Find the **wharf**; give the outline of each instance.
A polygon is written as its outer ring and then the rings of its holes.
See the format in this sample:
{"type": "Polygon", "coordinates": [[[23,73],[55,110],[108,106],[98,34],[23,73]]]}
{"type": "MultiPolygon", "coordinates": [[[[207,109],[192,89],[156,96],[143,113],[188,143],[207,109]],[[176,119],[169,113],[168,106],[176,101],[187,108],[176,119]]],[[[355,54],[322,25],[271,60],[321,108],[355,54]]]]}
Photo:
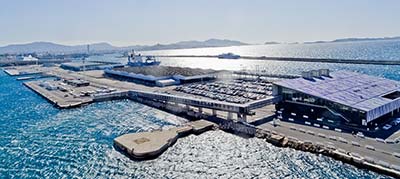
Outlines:
{"type": "Polygon", "coordinates": [[[31,65],[40,64],[57,64],[69,62],[73,61],[70,59],[48,59],[44,60],[42,59],[43,60],[34,61],[30,61],[12,60],[4,60],[0,61],[0,67],[13,66],[31,65]]]}
{"type": "Polygon", "coordinates": [[[5,72],[5,73],[11,76],[16,76],[20,74],[21,73],[17,70],[13,69],[7,69],[3,71],[5,72]]]}
{"type": "Polygon", "coordinates": [[[46,99],[60,108],[68,108],[75,107],[88,103],[92,102],[92,99],[90,98],[78,98],[74,99],[70,97],[69,98],[65,97],[64,97],[60,94],[54,91],[50,91],[46,89],[39,86],[38,82],[33,81],[31,82],[26,82],[23,84],[46,99]]]}
{"type": "Polygon", "coordinates": [[[50,75],[38,75],[36,76],[30,76],[20,77],[16,79],[20,81],[26,80],[30,80],[44,78],[53,77],[50,75]]]}
{"type": "Polygon", "coordinates": [[[126,134],[118,137],[114,139],[114,144],[117,149],[121,150],[127,154],[134,159],[142,160],[155,158],[163,153],[167,148],[171,146],[176,142],[178,138],[191,134],[200,134],[204,132],[213,128],[215,124],[211,122],[204,120],[197,120],[199,121],[190,122],[183,126],[175,127],[165,130],[158,130],[149,132],[145,132],[126,134]]]}
{"type": "Polygon", "coordinates": [[[38,65],[28,65],[26,66],[10,67],[6,67],[4,68],[4,72],[10,76],[18,76],[35,75],[46,75],[46,72],[48,72],[54,69],[54,67],[45,67],[38,65]]]}
{"type": "Polygon", "coordinates": [[[40,71],[36,71],[22,72],[18,70],[12,69],[7,69],[5,70],[4,70],[6,74],[10,75],[11,76],[16,76],[29,75],[33,75],[42,74],[42,72],[40,71]]]}

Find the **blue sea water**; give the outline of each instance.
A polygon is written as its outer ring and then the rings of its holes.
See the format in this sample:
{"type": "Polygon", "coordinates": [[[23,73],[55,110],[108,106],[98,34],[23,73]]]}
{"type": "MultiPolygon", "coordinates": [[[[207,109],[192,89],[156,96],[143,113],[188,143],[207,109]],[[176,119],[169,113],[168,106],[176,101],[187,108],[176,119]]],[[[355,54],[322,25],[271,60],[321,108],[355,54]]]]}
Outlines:
{"type": "MultiPolygon", "coordinates": [[[[142,131],[169,125],[179,125],[182,121],[168,119],[160,116],[155,109],[127,100],[112,101],[91,104],[81,108],[62,110],[55,108],[44,99],[27,88],[20,82],[0,71],[0,178],[253,178],[387,178],[387,176],[381,175],[346,164],[326,157],[298,151],[292,149],[275,147],[259,139],[248,139],[219,131],[208,132],[199,136],[190,136],[181,139],[157,159],[148,161],[132,161],[114,149],[112,145],[114,137],[131,132],[142,131]]],[[[182,58],[162,58],[162,64],[167,65],[222,69],[265,69],[272,73],[297,73],[305,69],[324,68],[329,68],[333,70],[348,70],[400,80],[399,66],[330,64],[299,62],[268,62],[260,61],[182,58]]],[[[393,50],[399,50],[397,45],[393,50]]],[[[379,52],[369,52],[374,55],[379,52]]],[[[112,58],[111,55],[103,58],[112,58]]]]}

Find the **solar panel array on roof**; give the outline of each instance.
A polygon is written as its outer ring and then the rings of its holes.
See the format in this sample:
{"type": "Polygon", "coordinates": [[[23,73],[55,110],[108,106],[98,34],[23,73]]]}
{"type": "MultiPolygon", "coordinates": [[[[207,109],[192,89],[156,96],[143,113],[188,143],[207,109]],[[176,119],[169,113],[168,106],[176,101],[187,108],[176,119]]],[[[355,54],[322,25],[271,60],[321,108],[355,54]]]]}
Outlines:
{"type": "Polygon", "coordinates": [[[338,103],[364,111],[369,111],[387,104],[393,102],[394,100],[382,97],[383,95],[400,89],[400,82],[383,78],[365,75],[363,74],[345,71],[338,71],[330,74],[330,77],[323,76],[318,78],[308,79],[303,78],[289,79],[275,82],[276,85],[292,89],[304,93],[320,98],[338,103]]]}

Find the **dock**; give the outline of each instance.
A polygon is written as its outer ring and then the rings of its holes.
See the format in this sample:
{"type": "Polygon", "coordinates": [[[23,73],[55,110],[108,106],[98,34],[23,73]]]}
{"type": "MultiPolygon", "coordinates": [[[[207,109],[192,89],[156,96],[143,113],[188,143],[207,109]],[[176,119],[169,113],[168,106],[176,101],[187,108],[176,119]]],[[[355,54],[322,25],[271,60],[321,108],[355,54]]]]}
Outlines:
{"type": "Polygon", "coordinates": [[[4,70],[5,73],[11,76],[15,76],[19,75],[19,71],[14,69],[8,69],[4,70]]]}
{"type": "Polygon", "coordinates": [[[26,76],[17,78],[17,80],[21,81],[26,80],[31,80],[44,78],[53,77],[50,75],[39,75],[35,76],[26,76]]]}
{"type": "Polygon", "coordinates": [[[81,80],[75,80],[68,80],[38,81],[33,81],[23,82],[24,85],[40,95],[59,108],[69,108],[78,107],[82,105],[94,102],[111,100],[118,99],[125,99],[128,95],[128,91],[122,90],[111,89],[107,87],[97,85],[81,80]],[[81,83],[85,86],[76,86],[77,84],[70,84],[73,83],[78,83],[78,85],[81,83]]]}
{"type": "Polygon", "coordinates": [[[178,138],[186,136],[190,134],[194,134],[198,135],[208,130],[211,130],[215,125],[214,123],[204,120],[197,120],[199,121],[190,122],[183,126],[174,127],[166,130],[159,130],[147,132],[134,133],[128,134],[123,135],[114,139],[114,146],[118,149],[124,152],[128,155],[134,159],[141,160],[152,159],[160,155],[171,146],[178,140],[178,138]]]}
{"type": "Polygon", "coordinates": [[[26,66],[22,66],[4,67],[4,72],[10,76],[21,76],[38,75],[42,75],[46,76],[47,75],[46,72],[48,72],[54,69],[54,67],[46,67],[39,65],[24,65],[26,66]]]}
{"type": "Polygon", "coordinates": [[[6,60],[0,61],[0,67],[13,66],[31,65],[40,64],[57,64],[69,62],[73,61],[70,59],[40,59],[42,60],[34,61],[30,61],[12,60],[6,60]]]}
{"type": "Polygon", "coordinates": [[[88,103],[92,102],[92,99],[88,98],[74,99],[61,96],[61,94],[56,94],[58,93],[53,92],[41,87],[37,82],[25,82],[24,85],[43,97],[53,104],[60,108],[70,108],[75,107],[88,103]]]}

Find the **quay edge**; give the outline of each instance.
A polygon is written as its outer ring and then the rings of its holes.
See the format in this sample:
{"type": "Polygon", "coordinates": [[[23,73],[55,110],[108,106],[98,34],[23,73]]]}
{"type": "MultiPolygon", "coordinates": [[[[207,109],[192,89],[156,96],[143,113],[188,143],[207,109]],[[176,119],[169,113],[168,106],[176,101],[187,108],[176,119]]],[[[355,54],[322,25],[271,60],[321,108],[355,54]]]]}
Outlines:
{"type": "Polygon", "coordinates": [[[309,142],[305,142],[293,139],[290,138],[282,134],[273,134],[269,131],[262,129],[256,129],[256,138],[264,139],[268,142],[275,146],[280,147],[284,147],[293,148],[293,149],[316,154],[321,154],[332,158],[339,161],[350,164],[359,168],[367,169],[372,171],[390,176],[397,178],[400,178],[400,171],[395,170],[387,167],[381,166],[351,155],[333,150],[321,145],[315,144],[309,142]]]}

